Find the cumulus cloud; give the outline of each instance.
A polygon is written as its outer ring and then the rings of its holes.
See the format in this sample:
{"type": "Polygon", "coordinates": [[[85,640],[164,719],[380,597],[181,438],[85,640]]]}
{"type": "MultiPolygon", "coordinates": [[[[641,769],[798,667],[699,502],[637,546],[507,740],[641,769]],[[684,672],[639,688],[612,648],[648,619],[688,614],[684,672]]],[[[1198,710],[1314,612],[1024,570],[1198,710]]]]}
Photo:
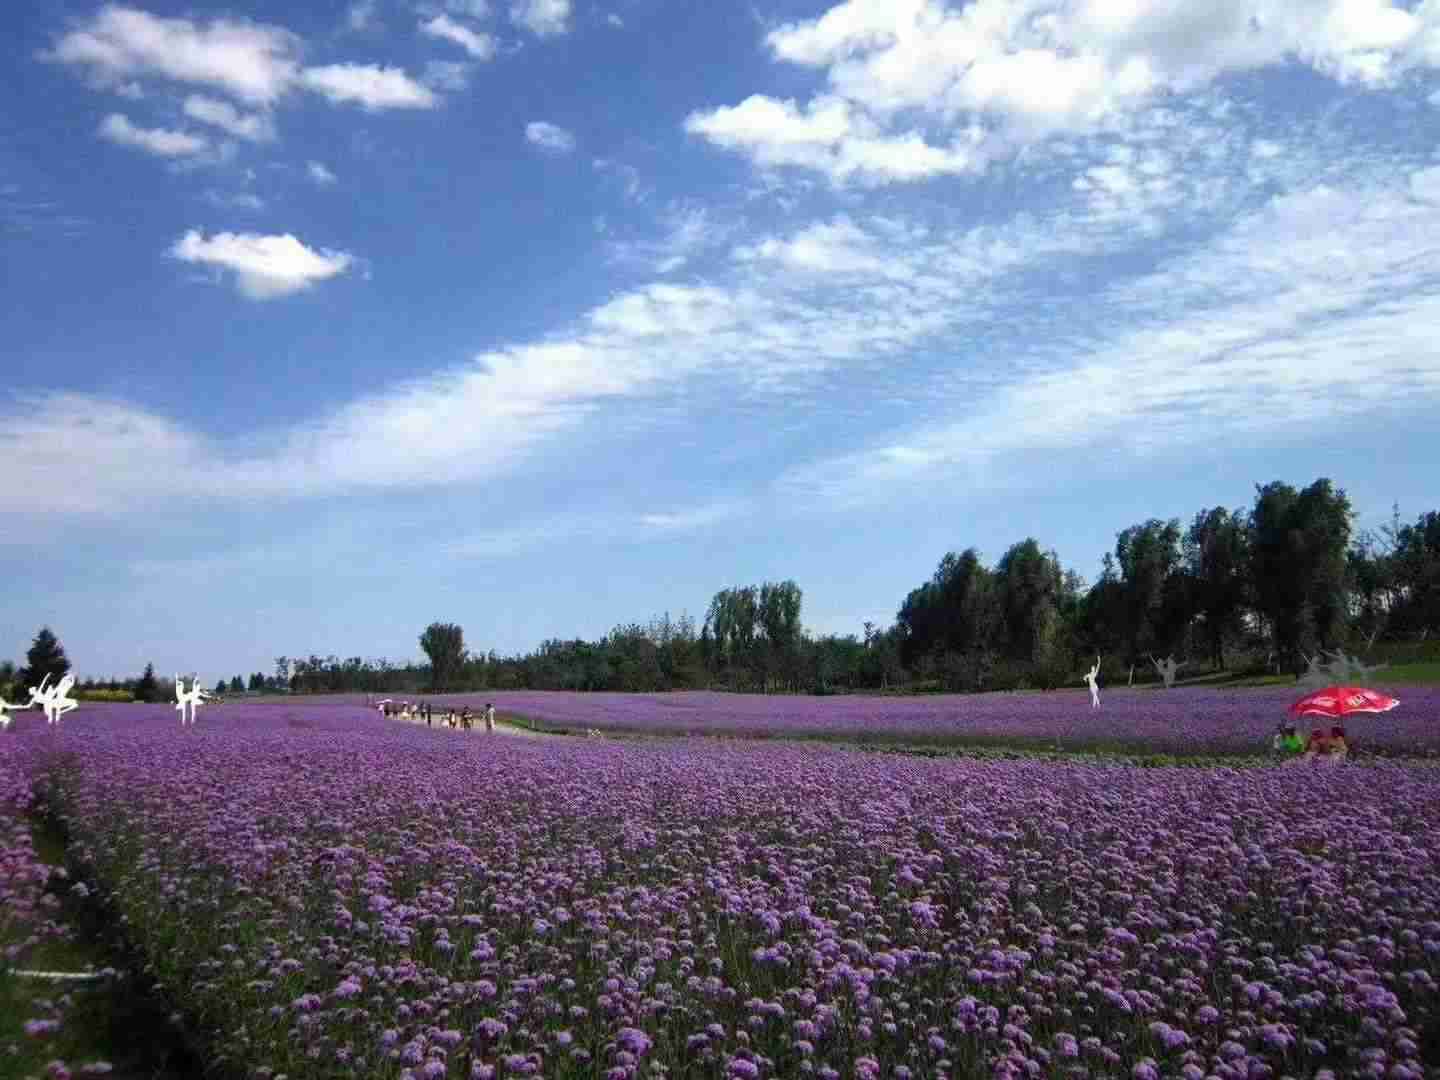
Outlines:
{"type": "Polygon", "coordinates": [[[737,105],[692,113],[686,129],[766,167],[789,166],[821,171],[837,182],[902,182],[983,167],[987,162],[1056,132],[1085,132],[1164,93],[1190,94],[1223,74],[1298,61],[1340,82],[1373,87],[1393,84],[1409,70],[1440,64],[1440,4],[1426,3],[1413,11],[1388,0],[1219,0],[1203,4],[1164,0],[1117,4],[1104,0],[977,0],[961,6],[941,0],[844,0],[816,18],[788,23],[767,33],[766,43],[777,60],[822,71],[828,86],[815,99],[801,103],[754,94],[737,105]]]}
{"type": "Polygon", "coordinates": [[[511,18],[514,23],[541,37],[568,33],[571,13],[571,0],[516,0],[511,7],[511,18]]]}
{"type": "Polygon", "coordinates": [[[828,97],[799,106],[794,100],[778,101],[763,95],[753,95],[736,106],[693,112],[685,120],[685,129],[721,147],[745,153],[763,167],[798,166],[822,172],[839,184],[854,179],[866,184],[925,179],[941,175],[973,172],[983,169],[986,161],[977,146],[979,132],[969,132],[944,146],[933,145],[917,132],[886,136],[878,124],[840,98],[828,97]]]}
{"type": "MultiPolygon", "coordinates": [[[[189,19],[159,17],[139,9],[110,4],[57,39],[53,48],[41,54],[42,59],[85,69],[98,84],[125,92],[139,89],[137,80],[151,78],[214,88],[251,105],[270,106],[298,87],[308,88],[337,104],[357,104],[369,110],[435,107],[440,101],[433,92],[398,68],[356,63],[341,63],[304,68],[300,64],[301,39],[281,27],[256,22],[218,18],[205,25],[189,19]]],[[[268,117],[246,114],[223,102],[196,95],[187,101],[187,111],[195,118],[246,139],[258,140],[271,135],[268,117]]]]}
{"type": "Polygon", "coordinates": [[[575,149],[576,141],[572,133],[556,125],[541,121],[527,123],[525,134],[527,141],[546,150],[559,153],[567,153],[575,149]]]}
{"type": "Polygon", "coordinates": [[[291,234],[273,235],[218,233],[208,239],[199,230],[189,230],[171,247],[170,254],[181,261],[210,266],[235,273],[238,290],[249,299],[266,300],[298,292],[343,273],[352,265],[353,257],[346,252],[311,249],[291,234]]]}
{"type": "Polygon", "coordinates": [[[401,69],[368,64],[342,63],[309,68],[302,72],[301,81],[304,86],[337,104],[356,104],[369,111],[397,108],[433,108],[439,104],[439,98],[429,88],[414,80],[401,69]]]}
{"type": "Polygon", "coordinates": [[[208,153],[211,149],[211,143],[205,137],[184,132],[158,128],[149,129],[137,127],[123,114],[113,113],[107,116],[99,127],[99,133],[103,138],[121,145],[132,147],[156,156],[171,158],[192,158],[208,153]]]}
{"type": "Polygon", "coordinates": [[[309,161],[306,168],[307,175],[311,181],[320,186],[328,186],[337,183],[337,177],[327,166],[317,161],[309,161]]]}
{"type": "Polygon", "coordinates": [[[270,104],[285,94],[298,72],[299,38],[282,28],[260,23],[219,18],[204,26],[185,18],[163,18],[135,8],[110,4],[60,37],[51,50],[42,54],[44,59],[85,68],[102,85],[120,86],[135,78],[162,78],[177,82],[213,86],[253,104],[270,104]]]}
{"type": "Polygon", "coordinates": [[[272,140],[275,136],[273,125],[268,116],[257,113],[245,113],[226,102],[199,95],[191,95],[185,99],[183,109],[186,116],[224,131],[238,138],[259,142],[272,140]]]}
{"type": "Polygon", "coordinates": [[[440,14],[421,23],[420,30],[426,35],[449,41],[463,48],[471,57],[482,61],[491,59],[496,53],[497,43],[492,35],[474,30],[444,14],[440,14]]]}

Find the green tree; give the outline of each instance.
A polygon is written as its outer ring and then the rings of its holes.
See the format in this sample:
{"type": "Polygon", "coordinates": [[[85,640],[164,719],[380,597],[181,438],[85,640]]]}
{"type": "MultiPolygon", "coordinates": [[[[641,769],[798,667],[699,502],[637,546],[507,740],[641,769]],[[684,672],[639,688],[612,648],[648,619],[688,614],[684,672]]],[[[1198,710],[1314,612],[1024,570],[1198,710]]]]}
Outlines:
{"type": "Polygon", "coordinates": [[[250,675],[248,682],[248,689],[252,692],[256,692],[263,691],[265,687],[265,678],[263,674],[259,672],[255,672],[250,675]]]}
{"type": "Polygon", "coordinates": [[[218,695],[226,693],[227,683],[223,677],[218,679],[213,692],[218,695]]]}
{"type": "Polygon", "coordinates": [[[1040,668],[1052,664],[1062,628],[1060,612],[1064,584],[1062,571],[1055,552],[1044,552],[1032,537],[1009,548],[997,564],[994,572],[1002,627],[1000,637],[1002,655],[1012,661],[1040,668]]]}
{"type": "Polygon", "coordinates": [[[419,638],[420,646],[430,660],[432,689],[438,691],[449,687],[451,678],[461,670],[465,657],[465,650],[462,627],[457,624],[434,622],[428,626],[419,638]]]}
{"type": "Polygon", "coordinates": [[[143,673],[134,688],[134,695],[136,700],[142,702],[153,702],[157,700],[159,689],[158,683],[155,675],[153,663],[147,663],[143,673]]]}
{"type": "Polygon", "coordinates": [[[18,680],[23,687],[37,687],[48,675],[52,684],[63,677],[71,668],[71,663],[66,656],[62,645],[49,627],[45,626],[37,633],[26,655],[26,666],[19,674],[18,680]]]}
{"type": "Polygon", "coordinates": [[[1394,547],[1394,577],[1398,595],[1393,618],[1398,630],[1423,636],[1440,635],[1440,513],[1429,512],[1419,516],[1414,524],[1401,527],[1397,531],[1394,547]]]}
{"type": "Polygon", "coordinates": [[[1192,582],[1194,609],[1200,621],[1200,631],[1211,662],[1219,669],[1225,669],[1224,641],[1240,634],[1247,587],[1247,532],[1242,512],[1217,507],[1197,513],[1186,534],[1184,548],[1186,571],[1192,582]]]}
{"type": "Polygon", "coordinates": [[[801,619],[803,592],[792,579],[778,583],[763,582],[759,593],[758,618],[764,633],[766,690],[771,677],[777,677],[792,689],[799,678],[798,664],[802,630],[801,619]]]}
{"type": "Polygon", "coordinates": [[[1279,481],[1257,487],[1256,501],[1250,516],[1250,583],[1257,611],[1264,620],[1275,650],[1298,673],[1303,667],[1302,654],[1336,646],[1343,640],[1347,622],[1346,557],[1351,532],[1351,510],[1347,495],[1323,477],[1301,491],[1279,481]]]}
{"type": "Polygon", "coordinates": [[[237,674],[230,679],[229,688],[230,692],[238,693],[243,692],[245,688],[243,677],[237,674]]]}
{"type": "Polygon", "coordinates": [[[1183,597],[1175,596],[1182,587],[1175,580],[1182,567],[1179,520],[1150,519],[1142,524],[1129,527],[1118,534],[1115,552],[1120,571],[1121,592],[1124,598],[1126,659],[1133,664],[1148,653],[1168,655],[1183,645],[1184,620],[1183,597]]]}

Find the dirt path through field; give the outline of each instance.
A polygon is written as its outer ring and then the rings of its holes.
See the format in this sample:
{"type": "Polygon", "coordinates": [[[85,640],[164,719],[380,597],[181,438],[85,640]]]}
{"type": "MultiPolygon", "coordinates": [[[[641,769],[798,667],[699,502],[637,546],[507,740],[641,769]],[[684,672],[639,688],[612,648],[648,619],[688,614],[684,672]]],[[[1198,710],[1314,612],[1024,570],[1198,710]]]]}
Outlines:
{"type": "MultiPolygon", "coordinates": [[[[513,723],[497,716],[495,733],[526,738],[548,738],[548,733],[513,723]]],[[[437,730],[452,732],[459,735],[486,735],[484,728],[483,719],[477,720],[471,731],[467,732],[460,728],[449,728],[436,717],[430,725],[437,730]]],[[[427,726],[422,718],[413,716],[408,718],[393,717],[390,719],[421,726],[427,726]]]]}

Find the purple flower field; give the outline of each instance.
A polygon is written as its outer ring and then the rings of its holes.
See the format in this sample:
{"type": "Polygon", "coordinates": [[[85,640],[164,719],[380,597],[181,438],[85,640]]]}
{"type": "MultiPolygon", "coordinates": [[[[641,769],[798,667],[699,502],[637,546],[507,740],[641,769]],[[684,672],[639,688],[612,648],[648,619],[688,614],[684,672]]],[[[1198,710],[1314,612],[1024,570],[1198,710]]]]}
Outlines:
{"type": "Polygon", "coordinates": [[[74,866],[109,900],[192,1026],[213,1033],[213,1053],[245,1076],[508,1077],[1069,1076],[1104,1077],[1422,1076],[1440,1052],[1440,768],[1379,763],[1338,768],[1137,768],[1114,765],[917,759],[820,745],[683,739],[647,742],[470,735],[385,721],[363,708],[289,703],[220,705],[183,734],[167,706],[84,710],[56,737],[29,723],[0,741],[47,779],[47,797],[69,828],[74,866]]]}
{"type": "MultiPolygon", "coordinates": [[[[700,692],[649,694],[484,691],[429,699],[477,704],[492,700],[500,711],[535,719],[545,726],[643,733],[718,734],[782,737],[887,737],[933,740],[989,740],[1066,746],[1115,745],[1172,753],[1257,753],[1266,750],[1275,725],[1302,693],[1289,688],[1215,690],[1180,688],[1172,690],[1102,690],[1102,709],[1092,711],[1085,692],[888,697],[868,696],[774,696],[700,692]]],[[[1423,754],[1440,751],[1440,687],[1403,687],[1394,692],[1403,704],[1388,714],[1357,716],[1346,725],[1352,742],[1360,750],[1423,754]]],[[[354,702],[364,697],[351,695],[327,700],[354,702]]]]}

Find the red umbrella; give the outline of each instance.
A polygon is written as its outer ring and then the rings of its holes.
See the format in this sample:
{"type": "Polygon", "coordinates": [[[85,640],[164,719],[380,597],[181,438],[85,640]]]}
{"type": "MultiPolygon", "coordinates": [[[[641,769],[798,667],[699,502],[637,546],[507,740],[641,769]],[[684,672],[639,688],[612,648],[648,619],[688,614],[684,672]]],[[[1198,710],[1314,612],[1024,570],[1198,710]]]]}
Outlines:
{"type": "Polygon", "coordinates": [[[1395,708],[1401,702],[1382,693],[1365,688],[1336,686],[1323,689],[1310,694],[1289,707],[1290,714],[1297,716],[1312,715],[1335,719],[1356,713],[1383,713],[1395,708]]]}

